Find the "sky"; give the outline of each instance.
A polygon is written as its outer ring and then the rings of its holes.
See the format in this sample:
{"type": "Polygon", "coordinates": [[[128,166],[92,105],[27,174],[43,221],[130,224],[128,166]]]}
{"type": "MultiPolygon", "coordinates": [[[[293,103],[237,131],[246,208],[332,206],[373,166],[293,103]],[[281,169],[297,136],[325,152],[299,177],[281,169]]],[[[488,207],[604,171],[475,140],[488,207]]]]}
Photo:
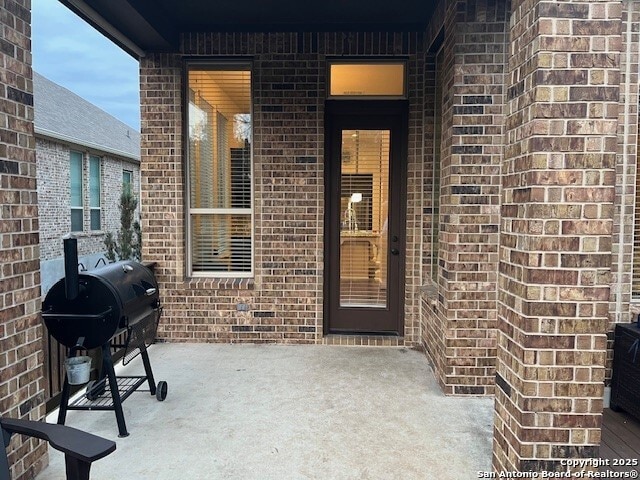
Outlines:
{"type": "Polygon", "coordinates": [[[32,4],[32,37],[33,67],[35,71],[89,101],[126,124],[139,131],[140,127],[139,103],[139,76],[138,61],[132,57],[56,0],[34,0],[32,4]]]}

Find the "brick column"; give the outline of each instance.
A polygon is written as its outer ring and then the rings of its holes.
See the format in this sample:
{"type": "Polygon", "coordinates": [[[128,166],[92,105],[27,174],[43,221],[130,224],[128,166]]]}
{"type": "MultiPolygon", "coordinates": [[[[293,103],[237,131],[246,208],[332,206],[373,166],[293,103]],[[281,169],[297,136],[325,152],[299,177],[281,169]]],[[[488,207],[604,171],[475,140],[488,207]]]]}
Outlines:
{"type": "MultiPolygon", "coordinates": [[[[43,328],[39,319],[40,301],[40,281],[37,196],[36,185],[35,140],[33,134],[33,94],[31,60],[31,0],[5,0],[0,6],[0,50],[1,74],[0,102],[2,111],[0,133],[0,414],[16,418],[42,419],[45,414],[42,369],[43,358],[42,349],[43,328]]],[[[32,478],[47,464],[47,453],[45,444],[19,435],[13,438],[8,450],[13,480],[32,478]]]]}
{"type": "Polygon", "coordinates": [[[173,327],[167,327],[166,322],[160,322],[159,336],[166,336],[169,328],[184,333],[188,322],[188,305],[183,297],[174,296],[176,283],[183,280],[185,264],[184,183],[182,148],[182,122],[181,89],[182,62],[180,56],[167,54],[150,54],[140,60],[141,134],[141,202],[142,258],[146,261],[157,262],[155,272],[162,289],[164,305],[174,304],[176,310],[180,311],[180,318],[173,327]]]}
{"type": "Polygon", "coordinates": [[[503,166],[498,315],[498,355],[493,466],[498,470],[566,470],[559,462],[564,457],[597,457],[600,434],[611,260],[611,243],[617,139],[621,38],[621,1],[575,1],[557,2],[513,1],[507,97],[505,155],[503,166]]]}
{"type": "Polygon", "coordinates": [[[493,390],[495,357],[496,304],[500,201],[500,164],[502,159],[505,50],[507,2],[477,2],[470,0],[449,3],[445,15],[444,62],[437,66],[437,78],[442,84],[442,132],[440,170],[439,250],[437,288],[437,298],[432,307],[425,307],[424,338],[426,349],[434,364],[437,377],[447,394],[491,394],[493,390]]]}

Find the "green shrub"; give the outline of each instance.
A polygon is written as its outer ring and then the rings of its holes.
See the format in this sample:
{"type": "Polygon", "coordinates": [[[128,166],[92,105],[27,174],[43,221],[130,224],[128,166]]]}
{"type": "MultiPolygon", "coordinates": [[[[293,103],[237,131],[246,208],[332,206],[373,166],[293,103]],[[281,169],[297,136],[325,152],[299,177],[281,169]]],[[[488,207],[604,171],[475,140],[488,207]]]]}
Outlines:
{"type": "Polygon", "coordinates": [[[116,237],[111,231],[107,233],[104,241],[107,251],[105,255],[108,260],[112,262],[119,260],[141,260],[141,231],[139,222],[134,220],[135,211],[139,202],[130,190],[125,189],[121,195],[119,208],[120,212],[120,219],[121,225],[116,237]]]}

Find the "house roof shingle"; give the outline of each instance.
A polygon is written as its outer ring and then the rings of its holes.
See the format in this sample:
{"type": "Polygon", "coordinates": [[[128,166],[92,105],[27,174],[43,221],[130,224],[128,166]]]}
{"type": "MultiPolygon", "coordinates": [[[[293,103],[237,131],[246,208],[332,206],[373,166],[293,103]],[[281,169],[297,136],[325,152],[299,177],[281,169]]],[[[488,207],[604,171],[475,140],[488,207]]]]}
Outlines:
{"type": "Polygon", "coordinates": [[[140,160],[140,136],[139,132],[72,92],[33,71],[34,105],[34,125],[35,133],[44,136],[113,154],[123,157],[140,160]]]}

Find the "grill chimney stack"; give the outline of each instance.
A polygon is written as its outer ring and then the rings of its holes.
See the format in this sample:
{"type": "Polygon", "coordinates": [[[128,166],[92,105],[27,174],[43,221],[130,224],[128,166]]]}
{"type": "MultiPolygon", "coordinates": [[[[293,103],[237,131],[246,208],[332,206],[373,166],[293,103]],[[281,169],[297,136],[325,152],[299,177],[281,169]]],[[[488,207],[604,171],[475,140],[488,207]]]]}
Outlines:
{"type": "Polygon", "coordinates": [[[65,278],[65,293],[66,299],[70,301],[76,299],[79,294],[78,254],[77,247],[77,239],[72,234],[63,239],[65,278]]]}

